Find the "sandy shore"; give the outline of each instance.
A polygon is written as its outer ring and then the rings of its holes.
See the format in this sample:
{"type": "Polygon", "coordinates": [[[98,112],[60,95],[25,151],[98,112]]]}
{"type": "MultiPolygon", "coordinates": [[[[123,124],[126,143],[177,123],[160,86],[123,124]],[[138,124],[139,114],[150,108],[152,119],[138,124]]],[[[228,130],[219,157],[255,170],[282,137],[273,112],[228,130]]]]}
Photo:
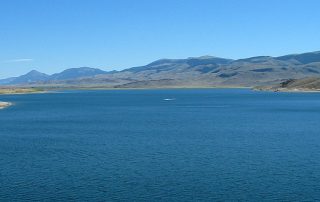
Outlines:
{"type": "Polygon", "coordinates": [[[0,109],[2,109],[8,107],[12,105],[12,103],[8,102],[0,102],[0,109]]]}
{"type": "Polygon", "coordinates": [[[320,93],[320,89],[301,88],[271,88],[265,87],[263,88],[253,88],[253,90],[258,91],[262,91],[279,92],[296,93],[320,93]]]}
{"type": "Polygon", "coordinates": [[[286,88],[282,89],[279,89],[278,92],[290,92],[305,93],[319,93],[320,91],[319,89],[306,89],[302,88],[296,89],[297,88],[290,89],[292,88],[288,89],[285,89],[286,88]]]}

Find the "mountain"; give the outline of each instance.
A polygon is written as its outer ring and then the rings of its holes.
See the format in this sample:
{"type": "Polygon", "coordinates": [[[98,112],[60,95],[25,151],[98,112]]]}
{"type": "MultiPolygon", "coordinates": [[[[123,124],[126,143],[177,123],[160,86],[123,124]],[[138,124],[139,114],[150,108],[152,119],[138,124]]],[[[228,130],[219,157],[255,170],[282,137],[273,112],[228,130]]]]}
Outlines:
{"type": "Polygon", "coordinates": [[[183,68],[189,68],[193,67],[198,66],[200,67],[199,71],[208,72],[213,69],[219,65],[226,64],[228,64],[233,60],[229,59],[220,58],[209,56],[203,56],[201,57],[193,57],[186,59],[164,59],[158,60],[149,64],[145,66],[135,67],[124,70],[121,72],[130,72],[137,73],[145,71],[154,71],[158,72],[169,71],[175,71],[176,69],[183,68]],[[209,68],[206,68],[202,69],[200,68],[205,66],[209,66],[209,68]]]}
{"type": "Polygon", "coordinates": [[[235,60],[210,56],[194,57],[183,59],[163,59],[155,61],[144,66],[133,67],[118,71],[106,72],[99,69],[95,69],[87,67],[68,69],[62,72],[44,78],[31,80],[18,78],[14,79],[15,82],[10,82],[10,84],[17,84],[16,79],[23,85],[28,84],[32,81],[32,86],[51,86],[88,87],[128,88],[147,88],[190,87],[241,87],[268,86],[280,83],[290,79],[302,79],[308,77],[320,77],[320,51],[300,54],[294,54],[277,57],[265,56],[259,56],[235,60]]]}
{"type": "Polygon", "coordinates": [[[277,84],[289,79],[299,79],[307,77],[313,77],[320,76],[320,52],[307,53],[278,57],[260,56],[236,60],[212,57],[205,57],[171,60],[173,59],[164,59],[156,61],[145,66],[131,68],[109,75],[101,75],[100,80],[105,79],[122,79],[123,84],[116,84],[115,87],[124,88],[128,87],[132,88],[153,87],[229,87],[249,87],[265,85],[277,84]]]}
{"type": "Polygon", "coordinates": [[[2,79],[2,83],[4,81],[10,82],[7,84],[13,84],[30,83],[38,83],[36,82],[44,81],[49,78],[49,75],[39,72],[35,70],[32,70],[26,74],[21,76],[9,79],[3,80],[2,79]]]}
{"type": "Polygon", "coordinates": [[[15,77],[9,77],[11,78],[1,79],[0,81],[0,85],[6,85],[11,83],[17,78],[15,77]]]}
{"type": "Polygon", "coordinates": [[[278,57],[277,58],[278,60],[282,60],[289,61],[289,60],[296,61],[302,64],[314,63],[315,62],[320,62],[320,51],[316,52],[307,53],[299,54],[295,54],[289,55],[278,57]]]}
{"type": "Polygon", "coordinates": [[[23,85],[30,84],[34,85],[42,83],[41,84],[49,82],[73,79],[78,79],[84,77],[89,77],[107,73],[107,72],[98,69],[86,67],[81,67],[79,68],[75,68],[67,69],[59,73],[53,74],[54,75],[49,75],[33,70],[26,74],[18,77],[14,77],[0,80],[0,84],[3,85],[20,85],[25,84],[23,85]]]}
{"type": "Polygon", "coordinates": [[[86,67],[81,67],[79,68],[72,68],[65,70],[60,73],[57,73],[50,76],[49,80],[64,80],[75,79],[83,77],[88,77],[107,73],[104,71],[99,69],[86,67]]]}

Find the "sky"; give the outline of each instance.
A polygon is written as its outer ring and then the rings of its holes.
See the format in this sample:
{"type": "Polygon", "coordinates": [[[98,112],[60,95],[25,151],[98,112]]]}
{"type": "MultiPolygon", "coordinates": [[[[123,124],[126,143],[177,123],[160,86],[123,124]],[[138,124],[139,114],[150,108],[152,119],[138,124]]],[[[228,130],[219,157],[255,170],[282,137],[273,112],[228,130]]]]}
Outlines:
{"type": "Polygon", "coordinates": [[[289,54],[316,51],[320,51],[320,0],[315,0],[0,0],[0,79],[24,74],[33,69],[49,74],[56,73],[68,68],[81,67],[85,66],[107,70],[119,70],[131,67],[144,65],[158,59],[167,58],[183,58],[207,55],[236,59],[264,55],[277,56],[289,54]]]}

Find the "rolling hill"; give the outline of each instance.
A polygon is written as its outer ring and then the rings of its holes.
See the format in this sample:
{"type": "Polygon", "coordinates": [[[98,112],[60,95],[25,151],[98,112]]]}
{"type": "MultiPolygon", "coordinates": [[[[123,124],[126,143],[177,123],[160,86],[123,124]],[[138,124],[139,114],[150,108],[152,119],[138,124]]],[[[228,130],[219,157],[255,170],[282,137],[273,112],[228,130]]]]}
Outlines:
{"type": "Polygon", "coordinates": [[[286,55],[279,57],[261,56],[235,60],[210,56],[194,57],[183,59],[164,59],[158,60],[144,66],[134,67],[118,71],[106,72],[99,69],[88,68],[88,67],[68,69],[60,73],[51,75],[46,75],[35,71],[14,79],[0,80],[0,84],[15,85],[52,86],[58,85],[61,86],[78,86],[99,87],[122,88],[142,88],[181,87],[227,87],[231,86],[242,87],[249,87],[279,84],[290,79],[301,79],[309,77],[320,77],[320,51],[307,53],[286,55]]]}

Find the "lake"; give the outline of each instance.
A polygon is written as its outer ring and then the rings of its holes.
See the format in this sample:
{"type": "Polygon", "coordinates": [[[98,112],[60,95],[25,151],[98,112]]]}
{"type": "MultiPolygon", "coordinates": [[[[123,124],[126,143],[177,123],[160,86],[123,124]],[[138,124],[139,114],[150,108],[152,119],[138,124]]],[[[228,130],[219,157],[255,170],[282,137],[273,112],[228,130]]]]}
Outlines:
{"type": "Polygon", "coordinates": [[[286,93],[256,92],[245,89],[189,89],[187,90],[128,90],[70,91],[42,94],[16,95],[1,95],[0,100],[14,102],[13,106],[0,111],[0,201],[63,201],[67,200],[82,201],[266,201],[274,200],[285,201],[309,201],[320,200],[320,93],[286,93]]]}

